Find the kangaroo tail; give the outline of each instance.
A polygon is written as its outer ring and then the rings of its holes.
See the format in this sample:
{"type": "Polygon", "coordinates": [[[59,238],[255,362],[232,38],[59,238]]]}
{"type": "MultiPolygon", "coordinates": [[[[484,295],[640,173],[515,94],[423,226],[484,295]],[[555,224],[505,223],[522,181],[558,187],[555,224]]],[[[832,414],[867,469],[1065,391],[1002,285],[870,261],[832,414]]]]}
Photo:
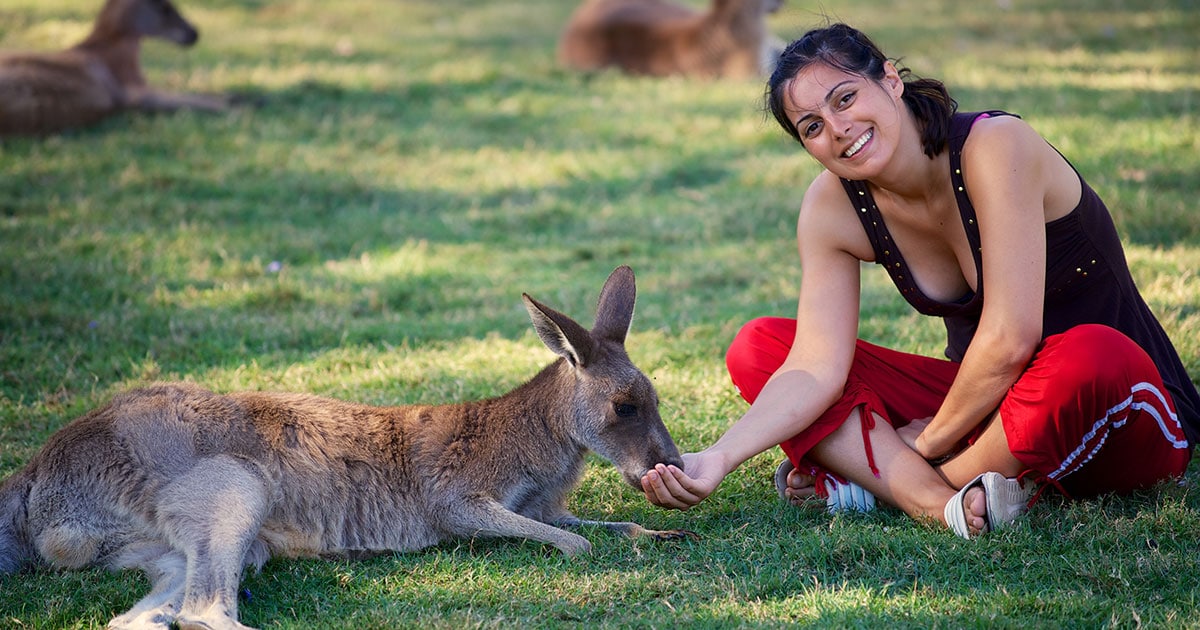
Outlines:
{"type": "Polygon", "coordinates": [[[0,482],[0,574],[16,572],[32,560],[33,554],[24,534],[26,515],[26,501],[33,481],[25,469],[0,482]]]}

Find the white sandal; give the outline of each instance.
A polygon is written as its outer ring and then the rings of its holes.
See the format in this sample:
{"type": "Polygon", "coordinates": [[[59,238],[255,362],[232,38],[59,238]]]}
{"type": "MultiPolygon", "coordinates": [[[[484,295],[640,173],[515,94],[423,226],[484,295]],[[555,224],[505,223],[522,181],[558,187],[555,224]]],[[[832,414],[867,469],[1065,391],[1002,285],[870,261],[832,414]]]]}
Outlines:
{"type": "MultiPolygon", "coordinates": [[[[831,513],[846,510],[854,510],[865,512],[873,510],[876,506],[876,501],[874,495],[859,485],[849,481],[841,482],[837,480],[831,475],[821,475],[826,493],[826,509],[831,513]]],[[[787,476],[795,468],[790,460],[785,458],[776,469],[774,476],[774,484],[780,498],[786,500],[787,476]]]]}
{"type": "Polygon", "coordinates": [[[1036,489],[1033,483],[1024,484],[1018,479],[1005,477],[999,473],[987,472],[978,476],[957,492],[947,503],[944,509],[944,516],[951,530],[960,537],[969,539],[970,536],[963,505],[965,495],[970,488],[981,486],[985,494],[986,512],[986,522],[984,532],[1002,529],[1027,510],[1029,501],[1036,489]]]}

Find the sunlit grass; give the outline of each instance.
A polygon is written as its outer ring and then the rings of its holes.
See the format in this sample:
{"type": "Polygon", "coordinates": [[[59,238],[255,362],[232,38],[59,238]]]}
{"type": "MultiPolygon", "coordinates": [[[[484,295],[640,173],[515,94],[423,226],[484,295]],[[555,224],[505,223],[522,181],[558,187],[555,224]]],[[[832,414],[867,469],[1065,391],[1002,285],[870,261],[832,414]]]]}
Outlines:
{"type": "MultiPolygon", "coordinates": [[[[525,380],[553,358],[533,333],[519,298],[523,291],[590,324],[598,287],[616,264],[632,264],[638,275],[639,302],[628,349],[660,390],[663,416],[684,450],[708,445],[746,408],[724,373],[723,352],[740,325],[756,315],[793,315],[799,280],[794,237],[796,207],[819,166],[762,115],[760,82],[632,79],[610,71],[581,77],[556,67],[552,51],[572,1],[180,1],[202,36],[191,50],[151,41],[144,49],[147,76],[169,89],[234,92],[245,103],[226,115],[121,116],[90,130],[0,145],[0,475],[24,465],[52,431],[121,390],[157,379],[188,379],[219,391],[247,389],[305,391],[375,404],[434,403],[497,395],[525,380]]],[[[697,530],[703,541],[652,546],[593,531],[594,555],[568,561],[531,543],[475,541],[370,561],[277,561],[245,582],[254,597],[242,605],[244,622],[265,627],[722,626],[936,627],[1197,626],[1196,590],[1182,577],[1200,572],[1200,504],[1191,485],[1071,505],[1048,499],[1012,530],[968,544],[892,510],[838,517],[779,505],[769,484],[777,451],[747,461],[705,504],[684,514],[654,509],[596,458],[571,504],[580,514],[697,530]]],[[[771,21],[772,29],[787,39],[829,15],[859,25],[918,74],[945,79],[964,110],[999,107],[1020,114],[1070,159],[1113,210],[1136,279],[1193,374],[1200,373],[1200,227],[1195,218],[1200,174],[1198,15],[1188,0],[1000,0],[978,3],[864,0],[819,8],[790,1],[771,21]]],[[[95,628],[132,604],[147,586],[140,575],[91,572],[0,577],[0,627],[95,628]]],[[[939,355],[945,343],[941,322],[913,314],[880,269],[865,265],[861,336],[907,351],[939,355]]],[[[86,32],[93,8],[72,0],[11,0],[0,7],[0,49],[65,47],[86,32]]]]}

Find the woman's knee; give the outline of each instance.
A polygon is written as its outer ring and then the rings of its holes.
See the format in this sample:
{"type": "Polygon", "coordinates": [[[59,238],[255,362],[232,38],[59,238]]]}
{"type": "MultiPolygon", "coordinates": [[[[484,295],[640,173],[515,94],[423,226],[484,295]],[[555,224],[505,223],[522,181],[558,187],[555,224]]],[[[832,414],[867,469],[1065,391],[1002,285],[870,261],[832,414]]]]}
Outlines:
{"type": "Polygon", "coordinates": [[[744,398],[753,401],[771,376],[785,360],[793,342],[795,333],[795,320],[776,317],[760,317],[747,322],[735,336],[726,353],[726,365],[732,381],[744,398]]]}
{"type": "Polygon", "coordinates": [[[1147,353],[1130,338],[1114,328],[1097,324],[1083,324],[1048,338],[1042,351],[1035,358],[1035,362],[1046,361],[1063,388],[1087,388],[1091,386],[1112,386],[1124,390],[1139,382],[1161,382],[1157,367],[1147,353]]]}

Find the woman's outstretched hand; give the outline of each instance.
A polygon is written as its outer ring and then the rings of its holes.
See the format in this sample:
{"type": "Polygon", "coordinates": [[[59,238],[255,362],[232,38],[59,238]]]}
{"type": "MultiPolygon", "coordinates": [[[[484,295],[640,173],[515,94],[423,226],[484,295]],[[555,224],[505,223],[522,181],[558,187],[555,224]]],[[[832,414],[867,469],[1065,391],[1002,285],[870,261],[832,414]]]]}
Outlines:
{"type": "Polygon", "coordinates": [[[712,493],[726,474],[722,469],[717,457],[702,452],[684,454],[682,458],[686,472],[673,465],[658,464],[643,476],[641,482],[646,498],[652,503],[661,507],[684,510],[696,505],[712,493]]]}

